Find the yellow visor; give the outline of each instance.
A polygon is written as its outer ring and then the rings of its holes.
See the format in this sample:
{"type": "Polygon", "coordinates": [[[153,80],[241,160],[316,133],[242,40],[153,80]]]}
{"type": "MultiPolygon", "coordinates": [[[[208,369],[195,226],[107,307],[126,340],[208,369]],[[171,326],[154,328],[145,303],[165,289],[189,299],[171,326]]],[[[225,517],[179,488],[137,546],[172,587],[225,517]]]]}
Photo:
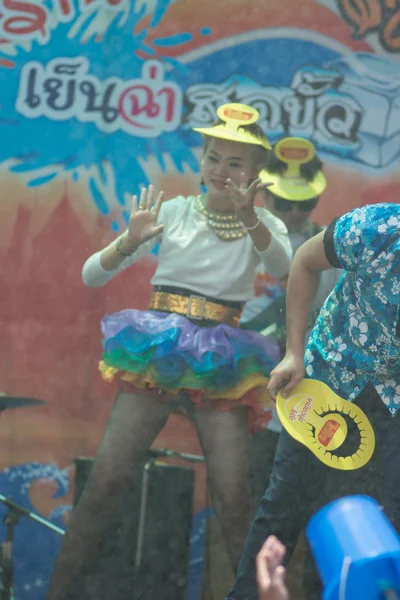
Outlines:
{"type": "Polygon", "coordinates": [[[327,184],[324,174],[320,170],[316,175],[312,181],[308,181],[302,177],[300,169],[301,165],[311,161],[315,155],[315,148],[311,142],[302,138],[291,137],[280,140],[274,148],[274,152],[278,159],[279,159],[287,164],[287,169],[285,174],[272,173],[265,169],[261,172],[259,176],[262,182],[273,182],[273,184],[267,189],[277,196],[290,201],[305,201],[321,195],[325,189],[327,184]]]}
{"type": "Polygon", "coordinates": [[[194,128],[194,131],[198,132],[206,136],[233,141],[240,143],[259,145],[267,149],[272,149],[266,138],[264,140],[255,136],[250,132],[242,127],[254,123],[259,119],[259,112],[255,109],[247,105],[236,103],[221,105],[217,111],[218,117],[225,123],[206,128],[194,128]]]}

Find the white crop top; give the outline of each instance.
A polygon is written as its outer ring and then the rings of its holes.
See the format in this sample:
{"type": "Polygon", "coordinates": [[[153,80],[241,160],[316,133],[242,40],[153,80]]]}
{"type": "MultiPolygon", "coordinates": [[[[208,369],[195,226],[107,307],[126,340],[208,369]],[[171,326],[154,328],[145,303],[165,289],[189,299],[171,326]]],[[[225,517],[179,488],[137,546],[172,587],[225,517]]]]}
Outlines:
{"type": "Polygon", "coordinates": [[[82,277],[86,286],[95,287],[104,285],[119,273],[151,252],[155,244],[159,243],[158,265],[151,282],[154,285],[162,285],[186,288],[196,293],[218,299],[244,302],[253,297],[253,286],[257,266],[261,263],[272,276],[280,278],[288,273],[292,256],[292,251],[286,228],[282,221],[263,208],[254,208],[262,221],[268,228],[271,234],[271,241],[267,250],[263,252],[257,251],[249,235],[235,241],[224,241],[218,238],[208,225],[206,217],[198,212],[194,206],[195,198],[179,196],[163,203],[158,218],[158,223],[164,223],[164,231],[160,236],[141,245],[133,255],[125,259],[118,268],[112,271],[103,270],[100,260],[102,251],[93,254],[86,262],[83,268],[82,277]]]}

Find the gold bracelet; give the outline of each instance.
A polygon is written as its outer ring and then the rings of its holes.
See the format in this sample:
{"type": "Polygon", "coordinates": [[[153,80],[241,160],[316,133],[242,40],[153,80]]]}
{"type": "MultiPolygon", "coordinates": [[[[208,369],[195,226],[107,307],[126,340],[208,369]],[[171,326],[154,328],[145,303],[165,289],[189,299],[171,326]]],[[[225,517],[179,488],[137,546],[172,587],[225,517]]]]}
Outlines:
{"type": "Polygon", "coordinates": [[[122,244],[123,236],[120,236],[117,241],[116,245],[116,249],[119,254],[124,257],[128,257],[132,256],[137,249],[138,248],[134,248],[132,251],[128,252],[122,250],[121,246],[122,244]]]}

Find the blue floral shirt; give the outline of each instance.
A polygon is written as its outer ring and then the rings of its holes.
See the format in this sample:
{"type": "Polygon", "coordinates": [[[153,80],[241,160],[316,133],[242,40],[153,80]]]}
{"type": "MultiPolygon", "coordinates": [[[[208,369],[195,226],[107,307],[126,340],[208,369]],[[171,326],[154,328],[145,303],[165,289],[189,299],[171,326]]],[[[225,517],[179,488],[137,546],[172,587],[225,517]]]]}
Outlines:
{"type": "Polygon", "coordinates": [[[343,273],[334,290],[323,306],[313,331],[305,354],[306,372],[309,377],[323,381],[344,398],[353,401],[368,383],[372,384],[391,413],[395,415],[400,407],[400,332],[399,315],[400,293],[400,204],[378,204],[361,207],[341,217],[330,225],[326,231],[324,241],[326,255],[332,266],[344,268],[343,273]]]}

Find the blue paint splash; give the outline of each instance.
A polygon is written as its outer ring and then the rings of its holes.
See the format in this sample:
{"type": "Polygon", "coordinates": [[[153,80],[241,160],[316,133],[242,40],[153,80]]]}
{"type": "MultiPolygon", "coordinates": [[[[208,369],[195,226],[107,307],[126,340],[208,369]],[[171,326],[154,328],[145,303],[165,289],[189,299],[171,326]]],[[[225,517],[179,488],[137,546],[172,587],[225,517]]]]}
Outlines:
{"type": "Polygon", "coordinates": [[[168,8],[169,7],[173,0],[157,0],[155,9],[154,10],[153,17],[151,23],[151,28],[153,28],[157,26],[161,21],[164,17],[168,8]]]}
{"type": "MultiPolygon", "coordinates": [[[[2,100],[0,110],[0,165],[11,158],[17,161],[9,167],[12,172],[23,174],[27,187],[40,187],[63,173],[70,174],[73,181],[79,181],[86,169],[91,197],[100,213],[106,216],[110,213],[110,198],[116,199],[122,208],[125,204],[125,193],[137,194],[139,185],[149,183],[145,172],[141,165],[146,163],[150,156],[155,156],[162,171],[166,169],[164,157],[165,152],[181,172],[186,168],[198,171],[197,160],[184,143],[180,131],[165,133],[157,139],[141,139],[120,131],[109,134],[99,131],[94,123],[81,122],[74,118],[64,121],[55,121],[42,117],[35,119],[24,118],[14,110],[18,93],[20,73],[24,64],[29,61],[37,61],[45,65],[52,59],[62,56],[74,57],[85,56],[90,64],[89,72],[100,80],[115,76],[123,81],[140,78],[145,54],[149,59],[154,55],[156,46],[166,49],[182,47],[192,39],[192,34],[183,32],[169,37],[159,38],[153,47],[147,42],[150,32],[155,38],[153,29],[157,27],[165,16],[173,0],[156,0],[149,28],[144,30],[139,25],[146,12],[145,4],[135,13],[135,1],[131,0],[129,14],[122,25],[123,14],[114,18],[100,40],[94,34],[86,37],[84,45],[78,42],[96,16],[96,11],[81,25],[80,30],[73,39],[67,37],[74,23],[59,23],[51,33],[51,37],[46,46],[34,41],[29,52],[16,46],[15,68],[7,71],[7,86],[2,91],[2,100]]],[[[177,59],[166,57],[162,59],[172,67],[165,78],[174,80],[176,70],[187,74],[188,68],[181,65],[177,59]]],[[[52,1],[46,0],[46,5],[51,11],[52,1]]],[[[111,227],[115,228],[119,224],[115,220],[111,227]]],[[[80,14],[76,0],[76,15],[80,14]]],[[[0,52],[0,57],[8,57],[0,52]]]]}
{"type": "Polygon", "coordinates": [[[192,40],[192,34],[188,33],[180,33],[178,34],[153,40],[154,45],[158,46],[171,47],[184,44],[192,40]]]}
{"type": "MultiPolygon", "coordinates": [[[[35,521],[27,518],[21,518],[16,528],[13,552],[15,568],[15,578],[16,596],[21,600],[41,600],[45,597],[54,566],[55,561],[62,539],[60,535],[44,527],[35,521]]],[[[68,493],[70,485],[68,472],[53,465],[34,462],[15,466],[0,472],[0,484],[2,493],[27,510],[38,514],[36,507],[32,503],[29,493],[31,485],[36,481],[45,479],[54,482],[58,488],[52,497],[56,499],[61,499],[68,493]]],[[[65,531],[65,523],[62,518],[64,513],[70,512],[72,507],[65,504],[59,507],[49,516],[49,520],[58,527],[65,531]]],[[[6,506],[0,505],[0,518],[2,522],[7,512],[6,506]]],[[[0,527],[0,542],[5,541],[5,527],[0,527]]]]}
{"type": "Polygon", "coordinates": [[[51,181],[55,178],[56,178],[58,174],[57,172],[54,172],[47,175],[40,177],[35,178],[30,180],[29,182],[29,186],[32,187],[38,187],[50,182],[51,181]]]}
{"type": "Polygon", "coordinates": [[[100,191],[94,178],[92,176],[89,180],[89,188],[93,199],[98,208],[103,215],[109,215],[109,209],[108,205],[104,196],[100,191]]]}
{"type": "MultiPolygon", "coordinates": [[[[160,21],[171,4],[170,0],[156,0],[150,30],[143,30],[140,23],[145,10],[135,13],[132,0],[131,9],[125,23],[121,26],[121,18],[114,18],[100,42],[93,37],[82,45],[67,37],[71,24],[59,24],[45,47],[33,42],[30,53],[20,48],[15,58],[16,68],[7,71],[7,85],[2,92],[0,115],[0,164],[12,158],[17,160],[10,170],[23,174],[29,186],[39,187],[60,173],[69,174],[74,181],[88,181],[93,201],[102,215],[109,216],[111,211],[110,200],[119,202],[121,212],[110,227],[124,226],[125,195],[137,194],[140,186],[148,184],[145,166],[152,156],[163,173],[170,161],[179,173],[199,171],[198,161],[192,149],[202,143],[201,136],[191,131],[185,124],[186,112],[191,110],[189,104],[185,105],[182,126],[173,132],[167,132],[154,139],[137,138],[122,131],[107,133],[99,131],[94,123],[81,122],[74,118],[67,121],[53,121],[43,117],[36,119],[24,119],[15,110],[20,71],[26,61],[34,59],[46,65],[51,59],[61,56],[76,57],[85,55],[90,65],[90,73],[101,80],[114,76],[124,81],[142,77],[143,55],[149,57],[156,51],[147,40],[155,38],[159,43],[157,55],[168,53],[168,46],[173,50],[174,57],[163,56],[162,61],[167,64],[166,79],[174,81],[183,90],[203,82],[220,84],[234,76],[241,83],[238,73],[251,74],[251,78],[262,85],[289,86],[294,72],[306,64],[323,67],[329,62],[337,58],[338,54],[311,41],[287,39],[261,39],[219,49],[212,56],[206,55],[185,65],[175,56],[185,49],[193,34],[182,32],[166,38],[157,37],[152,30],[160,21]],[[280,60],[267,64],[258,57],[276,55],[280,60]]],[[[209,35],[212,30],[206,25],[196,30],[202,35],[209,35]]],[[[214,102],[223,100],[219,95],[214,102]]]]}

